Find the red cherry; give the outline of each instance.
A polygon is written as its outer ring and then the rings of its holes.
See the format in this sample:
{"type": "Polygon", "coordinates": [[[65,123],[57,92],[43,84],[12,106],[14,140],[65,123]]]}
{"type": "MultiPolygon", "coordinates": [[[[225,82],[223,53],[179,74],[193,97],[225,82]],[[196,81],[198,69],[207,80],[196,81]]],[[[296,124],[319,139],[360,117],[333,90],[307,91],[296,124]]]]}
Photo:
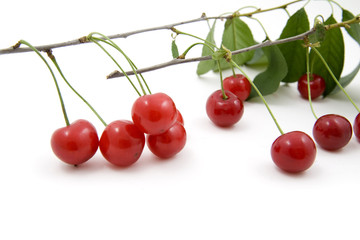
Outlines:
{"type": "Polygon", "coordinates": [[[311,167],[315,160],[316,154],[316,146],[312,138],[305,133],[300,131],[294,131],[282,135],[277,138],[272,145],[271,150],[271,155],[274,162],[279,168],[287,172],[294,173],[298,173],[306,170],[311,167]]]}
{"type": "Polygon", "coordinates": [[[323,148],[327,150],[337,150],[347,145],[350,140],[352,136],[352,127],[350,122],[345,118],[339,115],[333,114],[328,114],[319,118],[315,123],[313,129],[313,135],[316,142],[323,148]]]}
{"type": "MultiPolygon", "coordinates": [[[[326,86],[325,81],[321,76],[314,74],[310,74],[310,83],[311,99],[314,99],[320,96],[324,93],[326,86]]],[[[303,74],[298,81],[298,90],[303,98],[306,99],[308,99],[308,89],[307,74],[303,74]]]]}
{"type": "Polygon", "coordinates": [[[184,147],[186,142],[186,132],[184,126],[180,122],[176,122],[171,128],[164,133],[157,135],[147,135],[147,145],[152,153],[161,158],[169,158],[175,155],[181,151],[184,147]]]}
{"type": "Polygon", "coordinates": [[[223,80],[223,85],[224,89],[229,91],[235,94],[240,100],[244,101],[249,97],[251,90],[251,85],[249,81],[244,75],[240,74],[236,74],[234,77],[233,75],[228,77],[223,80]]]}
{"type": "Polygon", "coordinates": [[[353,126],[354,134],[359,142],[360,140],[360,113],[356,116],[353,126]]]}
{"type": "Polygon", "coordinates": [[[145,138],[144,133],[139,130],[131,121],[123,120],[118,120],[109,124],[105,129],[100,139],[99,147],[101,152],[105,159],[116,166],[125,167],[129,166],[136,162],[140,157],[142,153],[145,143],[145,138]]]}
{"type": "Polygon", "coordinates": [[[134,103],[132,107],[132,118],[135,125],[143,132],[149,134],[155,135],[160,134],[164,132],[170,128],[176,121],[177,115],[177,110],[175,105],[172,99],[167,95],[163,93],[154,93],[156,94],[145,95],[138,98],[134,103]]]}
{"type": "Polygon", "coordinates": [[[223,98],[222,90],[217,90],[208,97],[206,104],[206,111],[208,116],[213,123],[219,126],[224,127],[232,126],[240,120],[243,114],[244,110],[243,103],[236,95],[229,91],[225,90],[225,92],[228,98],[226,99],[223,98]]]}
{"type": "Polygon", "coordinates": [[[78,165],[83,163],[90,159],[96,152],[98,148],[99,141],[96,129],[91,123],[85,120],[77,120],[68,126],[61,128],[57,129],[52,135],[51,140],[51,146],[53,151],[58,158],[64,162],[70,164],[74,165],[78,165]]]}

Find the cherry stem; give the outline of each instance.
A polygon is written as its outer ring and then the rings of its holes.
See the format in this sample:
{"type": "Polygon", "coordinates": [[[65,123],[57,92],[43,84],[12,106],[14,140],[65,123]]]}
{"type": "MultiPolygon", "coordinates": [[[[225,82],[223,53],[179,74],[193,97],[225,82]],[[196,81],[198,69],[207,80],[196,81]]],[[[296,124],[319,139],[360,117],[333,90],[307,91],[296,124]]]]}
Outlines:
{"type": "Polygon", "coordinates": [[[230,63],[231,67],[232,73],[234,77],[236,77],[236,73],[233,65],[231,64],[230,63]]]}
{"type": "Polygon", "coordinates": [[[106,123],[97,112],[86,99],[79,94],[72,86],[67,80],[64,75],[59,65],[56,60],[55,56],[53,55],[51,51],[49,51],[47,52],[49,57],[52,61],[65,82],[72,91],[85,103],[98,118],[103,124],[106,128],[107,124],[106,123]]]}
{"type": "Polygon", "coordinates": [[[311,49],[316,53],[323,63],[330,74],[334,81],[337,85],[342,91],[348,99],[353,105],[358,112],[360,113],[360,109],[358,107],[339,82],[334,74],[330,68],[326,61],[318,50],[314,47],[311,49]]]}
{"type": "Polygon", "coordinates": [[[214,51],[208,44],[200,42],[196,42],[198,43],[195,43],[191,45],[180,55],[179,56],[177,59],[185,59],[185,58],[187,54],[194,46],[201,45],[208,47],[213,53],[214,51]]]}
{"type": "Polygon", "coordinates": [[[249,17],[249,18],[254,20],[258,22],[262,29],[266,37],[264,41],[269,40],[270,40],[270,38],[264,26],[260,20],[258,19],[253,17],[249,17]]]}
{"type": "Polygon", "coordinates": [[[120,70],[128,80],[132,86],[139,96],[141,96],[141,94],[136,87],[129,77],[126,73],[118,63],[111,55],[98,41],[98,39],[91,36],[89,36],[89,40],[93,42],[103,50],[113,61],[116,64],[120,70]]]}
{"type": "Polygon", "coordinates": [[[61,105],[62,110],[66,126],[69,126],[70,124],[66,111],[66,110],[63,98],[57,81],[55,75],[50,66],[46,60],[36,48],[26,41],[25,40],[21,40],[17,43],[20,44],[18,45],[23,44],[29,47],[30,48],[41,58],[48,68],[53,78],[57,91],[61,105]]]}
{"type": "Polygon", "coordinates": [[[220,63],[220,61],[218,60],[216,61],[219,69],[220,81],[221,85],[222,97],[224,100],[227,100],[229,97],[226,95],[223,84],[223,78],[222,71],[220,63]]]}
{"type": "Polygon", "coordinates": [[[210,46],[219,50],[219,49],[215,44],[208,41],[207,40],[194,35],[180,31],[177,29],[173,27],[174,28],[171,28],[172,31],[179,35],[181,34],[184,35],[192,37],[202,41],[210,46]]]}
{"type": "MultiPolygon", "coordinates": [[[[147,89],[150,95],[151,93],[151,91],[149,87],[142,74],[141,73],[137,73],[138,68],[137,67],[134,63],[130,58],[126,57],[126,58],[130,65],[131,66],[133,67],[133,72],[136,77],[137,77],[138,81],[139,81],[138,75],[140,76],[147,89]]],[[[96,39],[99,41],[101,41],[113,47],[118,50],[112,43],[109,43],[109,42],[99,38],[96,39]]],[[[141,84],[140,85],[141,87],[141,84]]]]}
{"type": "Polygon", "coordinates": [[[313,116],[317,119],[318,119],[317,115],[316,115],[314,110],[313,107],[311,96],[310,81],[310,68],[309,51],[309,47],[307,47],[306,50],[306,59],[307,75],[307,85],[308,95],[308,99],[313,116]]]}
{"type": "Polygon", "coordinates": [[[276,126],[281,134],[285,134],[284,133],[271,110],[268,104],[263,96],[255,84],[251,81],[249,77],[234,61],[234,60],[231,59],[230,61],[233,66],[234,66],[241,71],[242,74],[248,79],[250,84],[251,84],[253,88],[261,99],[264,104],[266,107],[274,122],[276,126]]]}
{"type": "MultiPolygon", "coordinates": [[[[145,89],[144,88],[139,77],[137,72],[137,68],[133,62],[132,61],[118,45],[108,37],[106,35],[96,32],[94,32],[89,35],[90,36],[91,36],[95,34],[100,35],[100,36],[105,39],[98,38],[99,41],[102,41],[109,44],[109,45],[113,47],[121,53],[125,58],[128,62],[137,79],[140,86],[144,95],[146,95],[145,89]],[[106,40],[108,41],[105,41],[106,40]]],[[[146,86],[150,94],[151,94],[151,92],[145,80],[141,75],[142,80],[146,86]]]]}

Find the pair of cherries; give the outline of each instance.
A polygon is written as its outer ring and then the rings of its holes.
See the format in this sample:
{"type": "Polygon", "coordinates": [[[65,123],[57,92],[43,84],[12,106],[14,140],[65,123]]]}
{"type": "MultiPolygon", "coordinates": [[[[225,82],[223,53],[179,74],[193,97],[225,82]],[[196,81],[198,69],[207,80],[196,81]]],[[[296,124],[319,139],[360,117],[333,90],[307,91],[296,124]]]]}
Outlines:
{"type": "Polygon", "coordinates": [[[53,151],[58,158],[66,163],[73,165],[78,165],[87,161],[94,155],[99,148],[105,159],[116,166],[125,167],[132,165],[139,159],[143,151],[146,142],[151,152],[160,158],[169,158],[175,155],[182,150],[186,142],[186,132],[184,126],[184,122],[181,114],[177,109],[172,99],[167,95],[163,93],[156,93],[139,97],[134,103],[132,107],[132,121],[126,120],[116,120],[107,125],[102,134],[99,140],[95,127],[89,122],[85,120],[78,120],[68,126],[58,129],[53,134],[51,140],[51,144],[53,151]]]}
{"type": "MultiPolygon", "coordinates": [[[[332,151],[340,149],[347,145],[351,138],[353,130],[356,137],[360,140],[360,115],[358,114],[354,122],[354,130],[351,124],[345,117],[335,114],[326,114],[317,119],[314,125],[313,130],[313,135],[316,142],[324,149],[332,151]]],[[[316,99],[324,93],[326,86],[325,80],[320,76],[313,73],[310,77],[310,85],[311,99],[316,99]]],[[[303,98],[308,99],[307,79],[307,75],[305,74],[298,80],[298,90],[303,98]]]]}
{"type": "Polygon", "coordinates": [[[243,102],[249,97],[251,90],[251,85],[248,79],[244,75],[240,74],[236,74],[228,77],[223,80],[223,90],[217,90],[210,95],[207,100],[206,105],[206,111],[209,118],[215,125],[222,127],[229,127],[235,124],[242,118],[244,111],[244,107],[243,102]]]}
{"type": "MultiPolygon", "coordinates": [[[[274,141],[271,149],[271,153],[274,163],[281,169],[288,172],[296,173],[304,171],[311,167],[316,158],[316,146],[311,137],[304,133],[299,131],[296,131],[284,134],[274,141]]],[[[347,145],[351,138],[353,130],[356,137],[360,142],[360,114],[357,115],[354,122],[353,129],[351,124],[345,117],[335,114],[326,114],[316,120],[312,133],[317,144],[326,150],[335,151],[340,149],[347,145]]],[[[312,73],[310,84],[310,98],[315,99],[323,94],[326,86],[324,79],[320,76],[312,73]]],[[[298,80],[298,90],[300,94],[304,99],[308,99],[308,86],[307,75],[305,74],[298,80]]]]}

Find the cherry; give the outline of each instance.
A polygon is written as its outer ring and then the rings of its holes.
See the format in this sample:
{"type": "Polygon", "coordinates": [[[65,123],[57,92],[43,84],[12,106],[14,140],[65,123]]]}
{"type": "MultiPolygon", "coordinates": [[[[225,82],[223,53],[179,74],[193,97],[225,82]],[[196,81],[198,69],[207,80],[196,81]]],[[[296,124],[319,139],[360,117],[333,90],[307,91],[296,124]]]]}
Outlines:
{"type": "Polygon", "coordinates": [[[176,122],[177,114],[177,110],[175,105],[172,99],[167,95],[163,93],[154,93],[156,94],[145,95],[138,98],[134,103],[132,107],[132,118],[135,125],[144,133],[155,135],[163,133],[167,130],[176,122]]]}
{"type": "Polygon", "coordinates": [[[181,151],[184,147],[186,142],[186,132],[184,127],[182,123],[176,122],[171,128],[164,133],[157,135],[147,135],[147,145],[152,153],[161,158],[169,158],[175,155],[181,151]]]}
{"type": "Polygon", "coordinates": [[[83,163],[89,160],[96,152],[98,148],[99,140],[97,132],[95,128],[91,123],[86,120],[80,120],[76,121],[69,125],[65,127],[57,129],[52,135],[51,140],[51,146],[53,151],[58,158],[64,162],[70,164],[74,165],[78,165],[83,163]]]}
{"type": "Polygon", "coordinates": [[[223,80],[223,85],[224,89],[229,91],[235,94],[240,100],[244,101],[249,97],[251,90],[251,85],[249,81],[244,75],[240,74],[236,74],[235,76],[233,75],[228,77],[223,80]]]}
{"type": "Polygon", "coordinates": [[[356,116],[353,126],[354,134],[359,142],[360,140],[360,113],[356,116]]]}
{"type": "Polygon", "coordinates": [[[274,162],[279,168],[287,172],[294,173],[298,173],[306,170],[311,167],[315,160],[316,154],[316,146],[312,138],[305,133],[300,131],[294,131],[287,133],[283,134],[276,139],[272,145],[271,150],[271,155],[274,162]]]}
{"type": "MultiPolygon", "coordinates": [[[[314,99],[320,96],[324,93],[326,86],[325,81],[321,76],[314,74],[310,74],[310,85],[311,99],[314,99]]],[[[308,87],[307,74],[303,74],[298,81],[298,92],[299,90],[301,96],[305,99],[308,99],[308,87]]]]}
{"type": "Polygon", "coordinates": [[[144,133],[139,130],[131,121],[123,120],[117,120],[107,125],[101,136],[99,146],[101,152],[105,159],[116,166],[125,167],[129,166],[136,162],[140,157],[142,153],[145,143],[145,138],[144,133]]]}
{"type": "Polygon", "coordinates": [[[217,90],[211,94],[207,100],[206,105],[206,111],[208,116],[213,123],[219,126],[224,127],[232,126],[240,120],[243,114],[244,110],[243,103],[236,95],[229,91],[225,90],[225,94],[229,97],[226,99],[223,98],[223,94],[221,90],[217,90]]]}
{"type": "Polygon", "coordinates": [[[319,118],[315,123],[313,129],[313,135],[316,142],[323,148],[327,150],[337,150],[347,145],[350,140],[352,136],[352,127],[350,123],[346,118],[339,115],[333,114],[328,114],[319,118]]]}

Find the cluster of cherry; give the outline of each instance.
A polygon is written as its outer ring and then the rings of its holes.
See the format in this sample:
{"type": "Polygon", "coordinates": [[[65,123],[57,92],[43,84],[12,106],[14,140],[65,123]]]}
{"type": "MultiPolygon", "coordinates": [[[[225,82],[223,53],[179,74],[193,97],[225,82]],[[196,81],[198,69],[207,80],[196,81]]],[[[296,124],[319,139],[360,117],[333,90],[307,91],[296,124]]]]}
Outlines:
{"type": "Polygon", "coordinates": [[[99,148],[105,159],[116,166],[125,167],[132,165],[139,159],[144,149],[145,141],[151,152],[160,158],[169,158],[177,154],[184,148],[186,141],[186,133],[183,118],[181,114],[177,109],[172,99],[167,95],[163,93],[156,93],[140,96],[134,103],[132,107],[132,121],[126,120],[116,120],[107,125],[102,134],[99,141],[97,132],[94,126],[89,122],[85,120],[78,120],[68,126],[56,130],[53,134],[51,140],[51,146],[53,151],[58,158],[66,163],[73,165],[78,165],[87,161],[93,157],[99,148]]]}
{"type": "MultiPolygon", "coordinates": [[[[210,95],[207,101],[206,108],[208,116],[214,124],[223,127],[232,126],[240,120],[244,112],[243,101],[247,99],[251,91],[251,84],[247,78],[241,74],[237,74],[223,79],[223,89],[216,91],[210,95]]],[[[283,134],[276,139],[272,145],[271,150],[271,155],[274,162],[280,169],[289,172],[302,172],[312,166],[316,156],[316,146],[312,138],[305,133],[300,131],[295,131],[283,134]]],[[[352,131],[360,142],[360,112],[356,117],[353,126],[345,117],[335,114],[330,114],[324,115],[317,119],[312,130],[314,140],[321,148],[331,151],[335,151],[340,149],[347,145],[352,137],[352,131]]],[[[309,75],[309,81],[306,73],[298,81],[297,85],[300,95],[305,99],[309,99],[309,91],[311,100],[319,97],[324,93],[326,86],[324,79],[321,76],[314,74],[309,75]]]]}

